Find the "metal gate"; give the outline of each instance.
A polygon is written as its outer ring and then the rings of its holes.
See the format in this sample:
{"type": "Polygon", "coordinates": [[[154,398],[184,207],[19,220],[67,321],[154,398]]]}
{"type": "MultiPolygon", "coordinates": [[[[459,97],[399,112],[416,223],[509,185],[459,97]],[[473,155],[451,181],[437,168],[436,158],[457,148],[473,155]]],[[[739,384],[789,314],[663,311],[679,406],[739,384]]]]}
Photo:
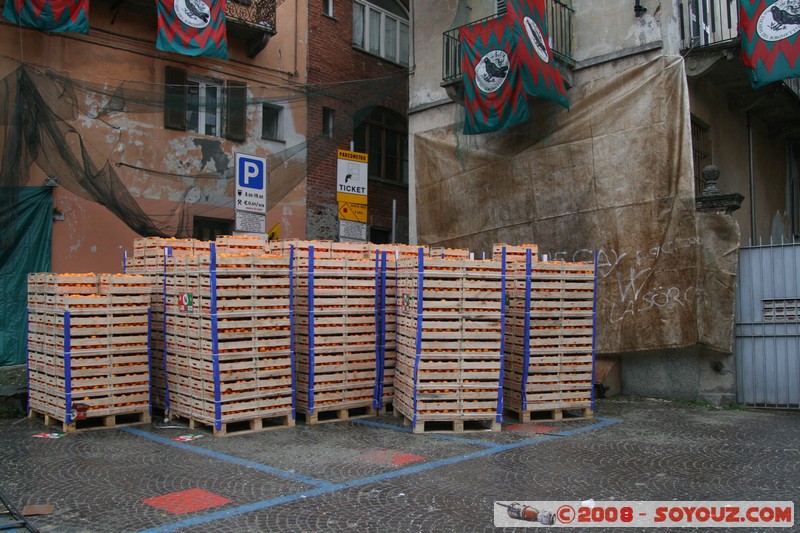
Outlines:
{"type": "Polygon", "coordinates": [[[750,406],[784,408],[800,408],[800,243],[793,242],[786,244],[746,247],[740,248],[739,274],[737,280],[735,329],[735,348],[737,383],[737,399],[740,404],[750,406]]]}

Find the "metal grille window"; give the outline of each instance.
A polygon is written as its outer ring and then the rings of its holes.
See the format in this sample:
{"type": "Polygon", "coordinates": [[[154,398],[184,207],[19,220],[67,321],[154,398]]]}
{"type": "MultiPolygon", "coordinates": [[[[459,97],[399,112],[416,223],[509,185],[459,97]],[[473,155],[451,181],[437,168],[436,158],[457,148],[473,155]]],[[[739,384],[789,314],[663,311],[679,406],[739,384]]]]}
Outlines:
{"type": "Polygon", "coordinates": [[[711,155],[710,134],[710,128],[692,116],[691,123],[692,155],[694,165],[695,187],[695,194],[698,195],[703,191],[706,185],[702,177],[702,171],[704,167],[712,163],[711,155]]]}
{"type": "Polygon", "coordinates": [[[506,0],[496,0],[496,11],[497,15],[502,15],[506,13],[506,0]]]}
{"type": "Polygon", "coordinates": [[[768,299],[762,300],[762,314],[764,322],[793,322],[800,321],[800,299],[792,298],[794,299],[768,299]]]}
{"type": "Polygon", "coordinates": [[[407,67],[409,63],[409,26],[407,13],[401,4],[395,0],[376,0],[369,2],[362,0],[355,0],[353,6],[353,46],[407,67]]]}

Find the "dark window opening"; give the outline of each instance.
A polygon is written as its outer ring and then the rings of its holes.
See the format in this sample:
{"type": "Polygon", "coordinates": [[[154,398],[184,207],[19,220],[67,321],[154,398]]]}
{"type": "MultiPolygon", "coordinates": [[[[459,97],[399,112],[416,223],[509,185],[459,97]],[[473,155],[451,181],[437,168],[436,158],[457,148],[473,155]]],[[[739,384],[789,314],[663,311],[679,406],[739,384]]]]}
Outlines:
{"type": "Polygon", "coordinates": [[[212,240],[221,235],[231,235],[233,227],[233,221],[229,220],[195,216],[193,220],[193,238],[206,241],[212,240]]]}
{"type": "Polygon", "coordinates": [[[377,244],[391,244],[391,231],[390,229],[375,227],[370,227],[370,242],[377,244]]]}
{"type": "Polygon", "coordinates": [[[355,151],[368,153],[368,169],[369,177],[381,179],[408,185],[408,141],[407,124],[404,118],[392,110],[380,107],[375,107],[362,120],[357,117],[353,135],[355,151]]]}
{"type": "Polygon", "coordinates": [[[706,184],[702,176],[702,171],[705,166],[712,164],[710,132],[710,127],[704,124],[694,117],[692,116],[691,123],[692,154],[694,167],[695,187],[695,195],[699,196],[705,188],[706,184]]]}

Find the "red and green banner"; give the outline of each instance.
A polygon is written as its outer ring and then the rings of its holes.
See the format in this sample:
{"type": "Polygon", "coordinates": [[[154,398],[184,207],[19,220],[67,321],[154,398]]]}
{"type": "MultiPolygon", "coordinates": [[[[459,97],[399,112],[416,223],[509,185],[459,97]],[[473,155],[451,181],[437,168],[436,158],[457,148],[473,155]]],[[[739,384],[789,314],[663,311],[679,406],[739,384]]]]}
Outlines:
{"type": "Polygon", "coordinates": [[[741,55],[753,88],[758,88],[775,81],[800,76],[800,63],[797,58],[800,54],[800,44],[798,40],[800,32],[800,0],[739,0],[739,33],[741,40],[741,55]]]}
{"type": "Polygon", "coordinates": [[[159,50],[193,56],[207,56],[228,59],[225,10],[226,0],[157,0],[158,10],[158,33],[156,46],[159,50]]]}
{"type": "Polygon", "coordinates": [[[508,0],[506,17],[513,29],[516,38],[520,44],[518,51],[520,62],[523,66],[521,76],[525,91],[528,95],[549,99],[569,109],[569,103],[563,78],[554,64],[554,58],[549,42],[546,18],[546,9],[545,0],[508,0]]]}
{"type": "Polygon", "coordinates": [[[464,27],[460,29],[460,38],[462,49],[462,73],[464,84],[466,115],[464,134],[477,134],[501,130],[528,120],[529,116],[528,107],[519,76],[520,69],[513,63],[517,60],[516,45],[510,28],[500,19],[492,19],[486,22],[464,27]]]}
{"type": "Polygon", "coordinates": [[[63,32],[88,33],[89,27],[89,0],[6,0],[3,12],[3,17],[13,23],[26,27],[51,32],[63,32]]]}
{"type": "Polygon", "coordinates": [[[464,83],[466,117],[464,134],[476,134],[501,130],[528,120],[529,113],[526,95],[548,99],[568,108],[569,104],[563,79],[555,66],[547,35],[545,0],[508,0],[507,11],[502,17],[464,27],[460,30],[462,78],[464,83]]]}

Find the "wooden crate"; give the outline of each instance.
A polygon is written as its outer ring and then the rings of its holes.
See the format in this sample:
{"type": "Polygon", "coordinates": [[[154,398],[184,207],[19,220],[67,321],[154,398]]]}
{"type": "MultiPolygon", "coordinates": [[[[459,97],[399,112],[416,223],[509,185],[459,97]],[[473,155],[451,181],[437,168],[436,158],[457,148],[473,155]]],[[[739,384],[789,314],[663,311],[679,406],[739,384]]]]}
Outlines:
{"type": "Polygon", "coordinates": [[[401,259],[398,265],[398,288],[397,349],[394,377],[394,410],[404,416],[415,432],[444,431],[455,432],[470,431],[476,423],[483,430],[499,430],[500,384],[502,357],[504,280],[500,261],[450,260],[420,256],[416,259],[401,259]]]}
{"type": "Polygon", "coordinates": [[[561,419],[564,410],[584,409],[582,416],[590,416],[593,398],[594,330],[594,264],[553,262],[535,263],[527,261],[511,264],[509,271],[509,307],[506,326],[504,393],[506,409],[518,416],[520,420],[527,421],[541,413],[550,419],[561,419]]]}
{"type": "MultiPolygon", "coordinates": [[[[170,416],[185,418],[196,426],[211,425],[215,436],[294,426],[294,402],[292,368],[293,349],[291,342],[293,315],[290,304],[292,281],[288,258],[258,252],[216,253],[216,242],[208,253],[172,259],[167,265],[165,314],[166,362],[166,382],[170,416]],[[192,295],[191,308],[185,305],[189,300],[183,295],[192,295]]],[[[231,239],[226,245],[234,246],[231,239]]]]}
{"type": "Polygon", "coordinates": [[[532,244],[511,245],[502,243],[495,243],[493,246],[492,253],[493,259],[500,260],[505,249],[506,261],[509,262],[525,262],[529,250],[530,250],[532,262],[538,262],[538,245],[532,244]]]}
{"type": "Polygon", "coordinates": [[[380,319],[376,305],[376,260],[341,257],[335,259],[301,258],[296,261],[295,306],[296,325],[295,344],[297,372],[298,412],[303,413],[309,423],[317,423],[321,412],[339,413],[332,420],[347,420],[349,410],[379,409],[382,404],[382,390],[378,383],[378,342],[380,319]]]}

